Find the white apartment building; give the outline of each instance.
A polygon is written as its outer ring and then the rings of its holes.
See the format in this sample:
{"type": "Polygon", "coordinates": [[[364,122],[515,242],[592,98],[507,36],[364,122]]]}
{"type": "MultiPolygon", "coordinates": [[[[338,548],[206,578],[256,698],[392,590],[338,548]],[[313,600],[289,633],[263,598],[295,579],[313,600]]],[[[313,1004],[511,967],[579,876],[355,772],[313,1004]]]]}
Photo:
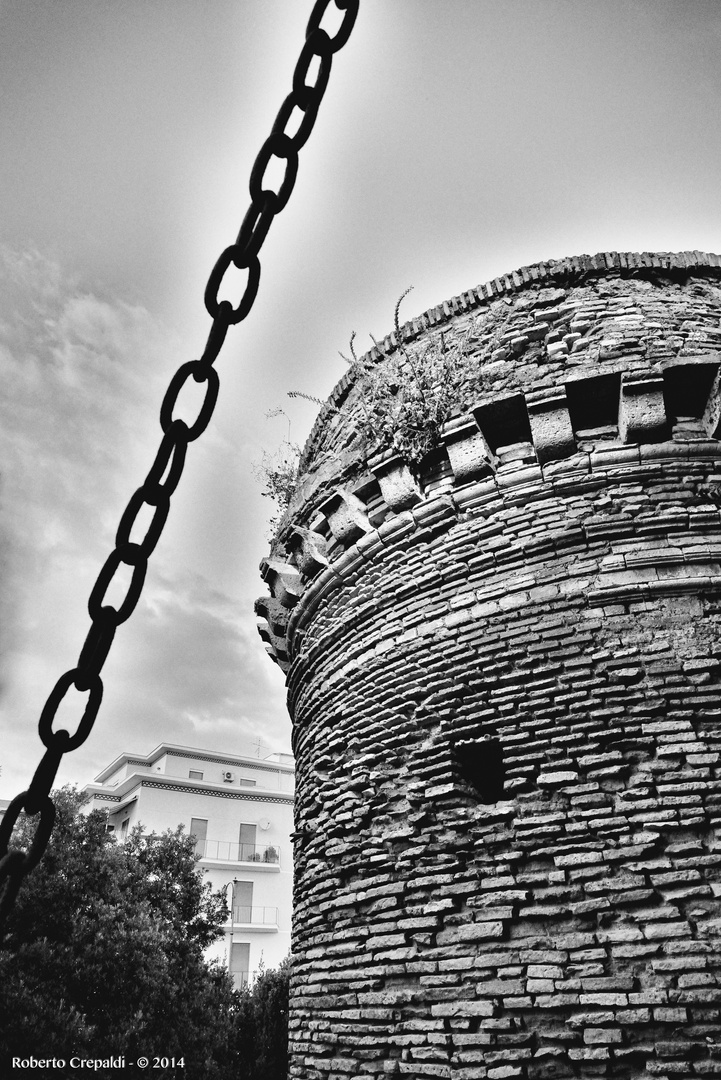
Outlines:
{"type": "Polygon", "coordinates": [[[225,889],[230,913],[223,939],[210,948],[207,956],[221,958],[231,970],[237,986],[252,979],[262,961],[264,968],[278,967],[290,950],[292,895],[292,855],[290,837],[293,827],[294,763],[291,755],[275,754],[261,760],[163,743],[148,755],[122,754],[83,789],[90,798],[84,810],[102,809],[108,813],[108,823],[120,842],[137,823],[143,825],[147,832],[162,832],[182,824],[195,837],[200,866],[214,889],[225,889]]]}

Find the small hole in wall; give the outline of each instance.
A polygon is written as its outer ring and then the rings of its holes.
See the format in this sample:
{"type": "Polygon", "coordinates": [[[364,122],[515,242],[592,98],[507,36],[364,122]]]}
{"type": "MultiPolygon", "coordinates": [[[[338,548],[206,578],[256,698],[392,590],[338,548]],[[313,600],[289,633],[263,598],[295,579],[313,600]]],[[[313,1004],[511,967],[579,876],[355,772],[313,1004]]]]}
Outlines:
{"type": "Polygon", "coordinates": [[[499,446],[532,441],[531,429],[524,397],[520,393],[477,407],[472,410],[478,424],[491,450],[495,453],[499,446]]]}
{"type": "Polygon", "coordinates": [[[479,741],[454,743],[453,751],[454,761],[461,778],[471,785],[483,804],[492,804],[504,798],[505,768],[501,743],[496,738],[488,737],[479,741]]]}
{"type": "Polygon", "coordinates": [[[676,419],[680,417],[699,418],[703,417],[716,374],[719,367],[718,363],[675,364],[664,371],[664,398],[667,415],[676,419]]]}
{"type": "Polygon", "coordinates": [[[621,378],[620,372],[566,383],[566,391],[571,424],[575,432],[590,430],[606,427],[617,428],[618,424],[621,378]]]}

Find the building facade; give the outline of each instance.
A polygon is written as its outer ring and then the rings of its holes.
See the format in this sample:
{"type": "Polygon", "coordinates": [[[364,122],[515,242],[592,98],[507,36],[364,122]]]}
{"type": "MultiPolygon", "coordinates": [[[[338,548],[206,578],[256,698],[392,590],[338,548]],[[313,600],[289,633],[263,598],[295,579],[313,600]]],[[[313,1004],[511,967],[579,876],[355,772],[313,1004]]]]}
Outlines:
{"type": "Polygon", "coordinates": [[[138,824],[150,832],[163,832],[183,824],[187,833],[195,835],[198,864],[213,887],[226,893],[230,914],[222,939],[209,950],[209,958],[218,958],[227,964],[238,986],[252,980],[261,965],[266,968],[277,967],[289,953],[292,898],[292,859],[289,840],[293,825],[294,764],[291,755],[276,755],[260,760],[163,743],[147,756],[123,754],[99,774],[94,783],[83,789],[90,798],[84,810],[100,809],[108,814],[108,824],[120,842],[138,824]]]}
{"type": "MultiPolygon", "coordinates": [[[[262,571],[272,594],[258,602],[268,649],[286,673],[298,774],[290,1075],[302,1080],[400,1075],[458,1080],[610,1076],[622,1080],[720,1075],[721,1056],[721,258],[692,251],[678,255],[610,254],[533,265],[463,294],[416,319],[371,351],[369,365],[402,364],[402,351],[415,349],[404,375],[455,348],[468,374],[435,448],[413,469],[401,453],[370,446],[361,434],[371,392],[352,368],[324,407],[303,455],[299,488],[262,571]]],[[[420,415],[434,390],[427,383],[408,399],[420,415]]]]}

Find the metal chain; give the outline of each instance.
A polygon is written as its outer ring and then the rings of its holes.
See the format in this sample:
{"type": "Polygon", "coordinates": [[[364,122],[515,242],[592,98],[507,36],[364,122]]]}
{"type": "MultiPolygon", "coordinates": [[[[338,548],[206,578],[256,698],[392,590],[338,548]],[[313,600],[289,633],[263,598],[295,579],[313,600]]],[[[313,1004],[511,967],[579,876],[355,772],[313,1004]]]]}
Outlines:
{"type": "Polygon", "coordinates": [[[119,522],[114,548],[99,573],[88,602],[91,625],[75,667],[63,674],[51,692],[39,717],[39,733],[46,750],[28,788],[12,800],[0,824],[0,931],[24,878],[39,862],[50,838],[56,811],[49,794],[63,755],[83,745],[92,730],[103,696],[102,670],[118,627],[131,616],[140,598],[149,559],[158,542],[169,512],[171,497],[181,478],[188,445],[205,432],[215,407],[220,383],[214,366],[229,328],[245,319],[253,306],[260,280],[259,252],[275,216],[286,207],[296,180],[299,152],[310,136],[328,83],[333,55],[347,43],[357,17],[359,0],[316,0],[307,25],[305,41],[295,67],[291,88],[252,167],[249,186],[251,201],[235,242],[222,252],[209,276],[204,296],[205,306],[213,321],[201,359],[183,363],[170,381],[159,412],[163,435],[156,457],[141,487],[133,493],[119,522]],[[57,711],[71,687],[89,696],[74,734],[52,728],[57,711]],[[173,416],[181,391],[190,378],[205,386],[205,398],[193,424],[173,416]],[[230,265],[249,272],[244,292],[235,308],[229,300],[218,300],[219,289],[230,265]],[[40,817],[27,851],[9,846],[15,826],[21,813],[40,817]],[[104,600],[121,566],[130,567],[130,583],[118,608],[104,600]],[[285,172],[278,191],[262,187],[266,171],[273,157],[285,162],[285,172]],[[145,505],[153,510],[151,521],[141,541],[130,539],[138,515],[145,505]],[[330,6],[344,13],[340,27],[332,37],[320,25],[330,6]],[[286,130],[296,108],[301,115],[295,135],[286,130]],[[314,82],[308,82],[310,68],[316,56],[320,62],[314,82]]]}

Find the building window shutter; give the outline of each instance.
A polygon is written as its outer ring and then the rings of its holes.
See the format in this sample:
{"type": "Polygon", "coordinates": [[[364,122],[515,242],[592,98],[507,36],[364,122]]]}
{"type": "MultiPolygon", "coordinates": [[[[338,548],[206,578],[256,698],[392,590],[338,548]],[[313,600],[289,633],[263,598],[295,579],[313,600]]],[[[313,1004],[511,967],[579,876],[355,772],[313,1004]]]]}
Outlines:
{"type": "Polygon", "coordinates": [[[247,924],[252,923],[253,882],[235,881],[233,888],[233,922],[247,924]]]}
{"type": "Polygon", "coordinates": [[[254,824],[241,823],[239,835],[239,861],[255,861],[256,857],[256,848],[257,826],[254,824]]]}
{"type": "Polygon", "coordinates": [[[250,947],[250,943],[232,943],[230,955],[230,970],[236,990],[248,983],[249,979],[250,947]]]}
{"type": "Polygon", "coordinates": [[[207,819],[202,819],[192,818],[190,826],[190,834],[194,836],[196,841],[196,845],[195,850],[197,855],[203,856],[205,851],[205,845],[207,837],[207,829],[208,823],[207,819]]]}

